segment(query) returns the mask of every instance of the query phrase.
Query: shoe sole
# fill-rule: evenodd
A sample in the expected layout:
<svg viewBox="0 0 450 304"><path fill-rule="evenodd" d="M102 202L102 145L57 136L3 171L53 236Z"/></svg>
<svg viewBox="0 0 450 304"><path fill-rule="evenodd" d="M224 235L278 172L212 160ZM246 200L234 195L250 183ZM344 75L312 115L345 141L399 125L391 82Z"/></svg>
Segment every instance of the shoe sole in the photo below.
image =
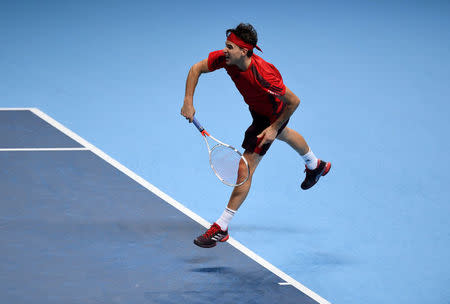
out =
<svg viewBox="0 0 450 304"><path fill-rule="evenodd" d="M216 242L215 242L211 244L203 244L199 243L195 240L194 239L194 244L202 248L211 248L216 246Z"/></svg>
<svg viewBox="0 0 450 304"><path fill-rule="evenodd" d="M211 244L202 244L198 242L197 242L196 238L193 242L194 242L194 244L200 247L205 248L211 248L216 246L217 242L215 242ZM227 235L227 236L220 240L219 242L225 242L229 239L229 235Z"/></svg>

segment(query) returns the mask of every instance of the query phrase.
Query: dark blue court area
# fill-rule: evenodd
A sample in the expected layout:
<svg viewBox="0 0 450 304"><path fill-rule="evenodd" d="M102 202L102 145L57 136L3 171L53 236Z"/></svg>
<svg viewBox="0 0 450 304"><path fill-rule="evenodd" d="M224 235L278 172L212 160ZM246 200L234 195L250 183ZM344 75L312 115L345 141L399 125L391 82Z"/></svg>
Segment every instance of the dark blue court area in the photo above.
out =
<svg viewBox="0 0 450 304"><path fill-rule="evenodd" d="M319 303L291 285L282 284L283 280L229 244L221 244L210 250L196 247L192 239L204 231L204 227L169 204L96 154L28 110L0 111L0 194L0 303L242 303Z"/></svg>

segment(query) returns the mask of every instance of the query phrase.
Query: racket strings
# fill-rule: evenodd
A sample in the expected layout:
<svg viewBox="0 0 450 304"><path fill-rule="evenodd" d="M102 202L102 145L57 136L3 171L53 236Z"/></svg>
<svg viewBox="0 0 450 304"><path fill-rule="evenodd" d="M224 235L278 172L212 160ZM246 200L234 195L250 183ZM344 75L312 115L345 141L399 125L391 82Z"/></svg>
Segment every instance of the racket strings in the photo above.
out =
<svg viewBox="0 0 450 304"><path fill-rule="evenodd" d="M228 184L233 185L239 184L239 180L243 180L243 176L239 177L239 166L242 159L242 156L233 149L229 147L221 145L216 145L212 150L210 156L210 160L211 166L218 177L224 182Z"/></svg>

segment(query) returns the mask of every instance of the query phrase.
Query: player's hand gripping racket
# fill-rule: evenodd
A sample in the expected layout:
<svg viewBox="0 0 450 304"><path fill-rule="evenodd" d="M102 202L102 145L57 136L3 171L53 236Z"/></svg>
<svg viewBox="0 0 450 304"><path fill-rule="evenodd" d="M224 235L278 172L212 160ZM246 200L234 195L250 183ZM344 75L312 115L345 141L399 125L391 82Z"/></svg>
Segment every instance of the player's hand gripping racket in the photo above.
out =
<svg viewBox="0 0 450 304"><path fill-rule="evenodd" d="M218 140L209 134L202 126L194 116L193 123L202 134L208 149L210 166L217 177L225 184L231 186L239 186L243 184L248 180L250 172L247 160L245 158L238 150L233 147ZM208 139L213 140L215 145L211 148Z"/></svg>

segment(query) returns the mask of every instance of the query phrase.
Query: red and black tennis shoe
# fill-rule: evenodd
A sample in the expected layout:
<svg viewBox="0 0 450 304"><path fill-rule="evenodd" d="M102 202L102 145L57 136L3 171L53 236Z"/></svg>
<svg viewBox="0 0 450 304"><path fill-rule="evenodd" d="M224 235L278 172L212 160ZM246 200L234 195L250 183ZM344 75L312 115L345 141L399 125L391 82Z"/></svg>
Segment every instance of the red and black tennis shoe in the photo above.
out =
<svg viewBox="0 0 450 304"><path fill-rule="evenodd" d="M228 230L226 231L221 230L221 228L218 224L214 223L204 234L198 237L194 240L194 244L195 244L200 247L207 248L215 247L217 242L224 242L228 240L229 239Z"/></svg>
<svg viewBox="0 0 450 304"><path fill-rule="evenodd" d="M316 169L312 170L311 170L306 167L305 172L306 172L306 176L304 180L301 185L302 190L307 190L313 186L317 183L321 176L324 176L330 171L331 167L331 163L320 160L318 160L318 165Z"/></svg>

